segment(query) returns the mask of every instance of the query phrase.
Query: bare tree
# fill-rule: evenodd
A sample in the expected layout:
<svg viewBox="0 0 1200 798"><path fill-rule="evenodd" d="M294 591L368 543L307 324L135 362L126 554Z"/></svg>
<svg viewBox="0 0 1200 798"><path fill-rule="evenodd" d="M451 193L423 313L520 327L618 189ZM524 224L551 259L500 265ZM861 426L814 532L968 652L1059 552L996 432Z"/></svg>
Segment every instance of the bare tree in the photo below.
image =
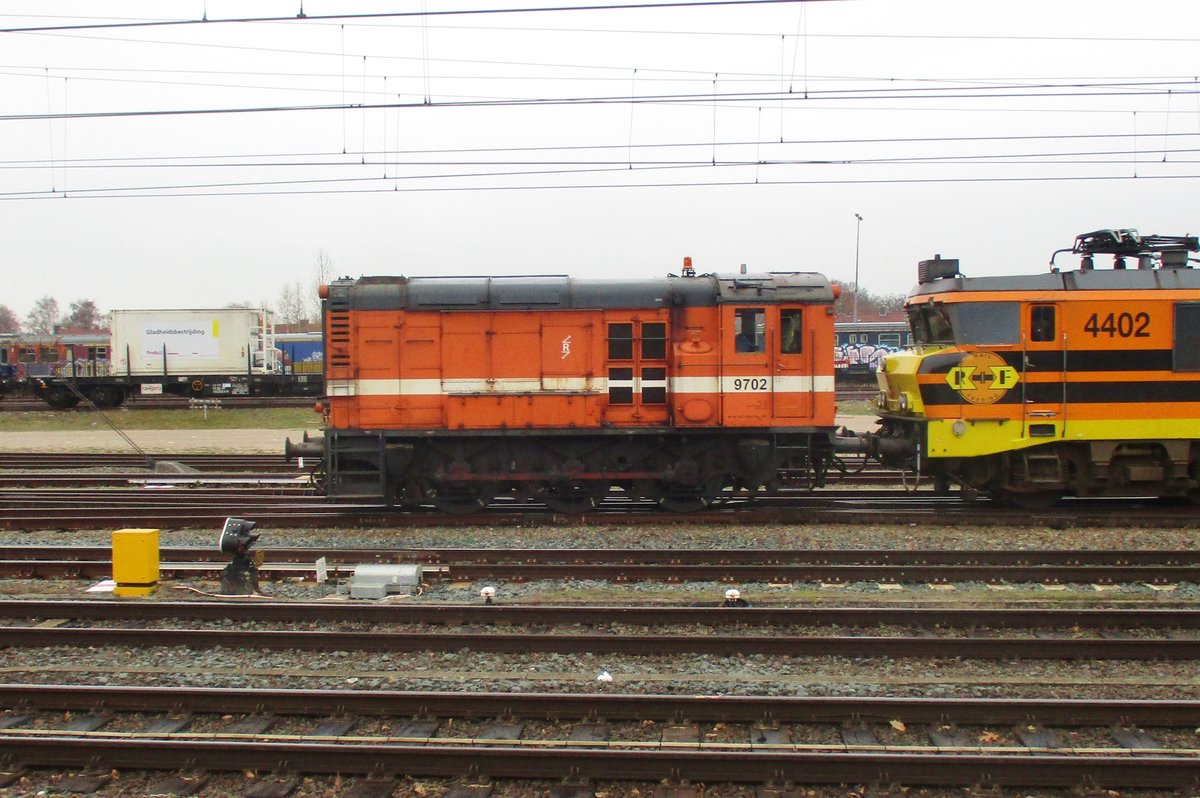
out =
<svg viewBox="0 0 1200 798"><path fill-rule="evenodd" d="M306 309L307 304L302 294L300 281L289 284L284 284L279 299L276 304L276 322L284 324L297 324L308 320Z"/></svg>
<svg viewBox="0 0 1200 798"><path fill-rule="evenodd" d="M858 292L858 309L860 321L868 321L877 320L879 316L884 315L903 308L906 296L899 294L874 294L864 288ZM839 320L846 320L851 316L854 300L855 288L853 283L838 283L840 287L840 294L835 303L835 310Z"/></svg>
<svg viewBox="0 0 1200 798"><path fill-rule="evenodd" d="M20 321L15 312L5 305L0 305L0 333L15 334L20 332Z"/></svg>
<svg viewBox="0 0 1200 798"><path fill-rule="evenodd" d="M32 310L26 319L25 326L25 331L31 334L48 336L53 334L60 315L57 300L46 294L36 301Z"/></svg>
<svg viewBox="0 0 1200 798"><path fill-rule="evenodd" d="M95 302L90 299L83 299L71 303L69 312L62 322L62 326L74 329L96 330L103 328L104 315L100 311Z"/></svg>
<svg viewBox="0 0 1200 798"><path fill-rule="evenodd" d="M313 282L308 295L304 300L309 310L307 318L323 323L321 311L321 301L318 293L320 286L328 284L332 278L333 272L332 260L329 255L324 249L319 249L313 268Z"/></svg>

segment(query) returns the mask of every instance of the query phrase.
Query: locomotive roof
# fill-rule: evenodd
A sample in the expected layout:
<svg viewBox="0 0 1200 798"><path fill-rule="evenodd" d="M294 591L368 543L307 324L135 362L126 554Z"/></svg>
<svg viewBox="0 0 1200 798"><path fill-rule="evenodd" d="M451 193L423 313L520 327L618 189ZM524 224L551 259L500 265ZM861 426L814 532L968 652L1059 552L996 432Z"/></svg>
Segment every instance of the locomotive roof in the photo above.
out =
<svg viewBox="0 0 1200 798"><path fill-rule="evenodd" d="M1200 271L1189 268L1150 269L1103 269L1051 272L1033 275L978 277L974 278L959 276L943 278L917 285L910 293L909 298L963 292L1036 292L1104 290L1165 290L1200 289Z"/></svg>
<svg viewBox="0 0 1200 798"><path fill-rule="evenodd" d="M329 285L330 302L357 310L409 310L476 309L503 310L641 308L713 306L728 303L833 302L832 286L824 276L814 273L773 273L630 279L590 279L559 276L463 277L419 277L385 276L340 280Z"/></svg>

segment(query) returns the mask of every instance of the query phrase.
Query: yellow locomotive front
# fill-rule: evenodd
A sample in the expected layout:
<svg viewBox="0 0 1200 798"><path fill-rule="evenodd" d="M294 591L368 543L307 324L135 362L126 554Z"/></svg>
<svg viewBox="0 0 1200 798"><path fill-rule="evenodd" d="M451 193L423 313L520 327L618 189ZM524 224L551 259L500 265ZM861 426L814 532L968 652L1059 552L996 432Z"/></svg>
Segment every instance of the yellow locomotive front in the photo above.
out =
<svg viewBox="0 0 1200 798"><path fill-rule="evenodd" d="M919 283L906 302L915 347L885 358L878 372L880 428L868 438L871 451L886 464L927 475L942 489L957 484L968 495L983 493L1024 506L1044 506L1064 495L1164 495L1197 497L1200 478L1200 374L1191 353L1200 330L1200 276L1191 267L1186 253L1198 250L1194 237L1139 236L1134 230L1105 230L1079 236L1071 251L1081 255L1080 269L1023 276L968 278L960 274L957 261L938 258L920 263ZM1114 254L1114 269L1096 270L1093 255ZM1126 258L1133 256L1138 268L1126 269Z"/></svg>
<svg viewBox="0 0 1200 798"><path fill-rule="evenodd" d="M982 458L1036 443L1025 441L1019 422L1021 407L1013 402L1020 377L1018 366L1022 336L1019 304L995 290L973 291L958 272L958 260L937 258L920 263L918 288L905 304L915 347L885 358L878 372L881 427L872 440L872 449L885 464L928 475L944 487L954 482L974 490L986 489L995 476Z"/></svg>

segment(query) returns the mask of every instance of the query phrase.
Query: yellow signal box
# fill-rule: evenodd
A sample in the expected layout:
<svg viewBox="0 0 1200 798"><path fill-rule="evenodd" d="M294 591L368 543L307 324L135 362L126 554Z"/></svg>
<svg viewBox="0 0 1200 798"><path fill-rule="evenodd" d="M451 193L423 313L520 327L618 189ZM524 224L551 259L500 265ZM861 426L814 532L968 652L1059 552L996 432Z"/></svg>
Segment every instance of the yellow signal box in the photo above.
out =
<svg viewBox="0 0 1200 798"><path fill-rule="evenodd" d="M122 529L112 532L112 552L113 578L116 584L113 594L123 596L148 596L157 589L160 569L159 529Z"/></svg>

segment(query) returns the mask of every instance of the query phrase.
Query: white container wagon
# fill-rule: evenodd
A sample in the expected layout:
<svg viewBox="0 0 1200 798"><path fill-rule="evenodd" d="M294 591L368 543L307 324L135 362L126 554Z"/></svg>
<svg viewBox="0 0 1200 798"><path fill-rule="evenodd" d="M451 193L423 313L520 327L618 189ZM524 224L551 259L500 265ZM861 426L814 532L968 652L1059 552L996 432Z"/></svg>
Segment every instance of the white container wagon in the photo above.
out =
<svg viewBox="0 0 1200 798"><path fill-rule="evenodd" d="M67 375L35 381L34 388L50 406L62 409L73 407L85 398L100 407L114 407L138 396L171 395L194 398L245 396L317 395L323 388L322 374L287 374L275 344L273 313L265 308L112 310L108 375L99 376Z"/></svg>
<svg viewBox="0 0 1200 798"><path fill-rule="evenodd" d="M280 370L274 343L273 313L261 309L226 308L207 310L113 310L111 316L111 342L110 363L114 374L124 376L165 376L191 373L272 374Z"/></svg>

